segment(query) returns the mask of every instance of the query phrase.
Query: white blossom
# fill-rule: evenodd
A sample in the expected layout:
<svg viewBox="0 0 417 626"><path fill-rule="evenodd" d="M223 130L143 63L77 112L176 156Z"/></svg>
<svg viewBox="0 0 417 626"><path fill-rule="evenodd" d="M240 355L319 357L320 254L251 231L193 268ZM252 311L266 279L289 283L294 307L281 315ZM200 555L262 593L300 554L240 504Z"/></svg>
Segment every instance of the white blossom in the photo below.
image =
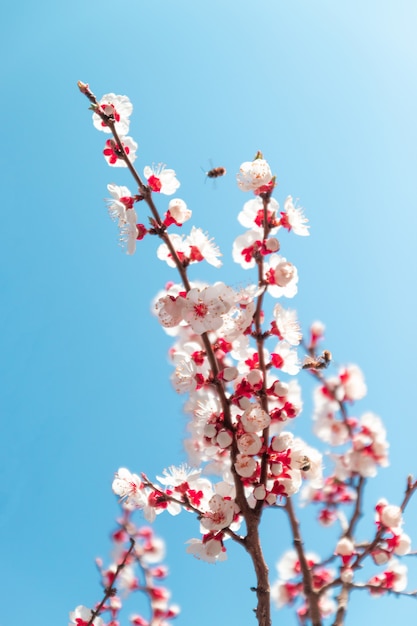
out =
<svg viewBox="0 0 417 626"><path fill-rule="evenodd" d="M128 97L110 93L103 96L99 102L99 108L102 113L111 118L114 123L115 128L120 137L122 137L126 135L129 129L130 120L129 118L133 110L133 106ZM112 132L110 128L95 111L92 116L95 128L106 133L110 133Z"/></svg>
<svg viewBox="0 0 417 626"><path fill-rule="evenodd" d="M144 171L144 176L147 180L148 184L152 190L152 191L161 193L167 195L172 195L180 186L180 182L177 180L175 171L172 169L166 169L165 165L161 163L157 164L159 165L145 166Z"/></svg>
<svg viewBox="0 0 417 626"><path fill-rule="evenodd" d="M269 183L272 179L272 175L270 167L266 160L262 159L256 159L251 162L245 162L241 164L237 178L238 187L243 191L254 191L260 187Z"/></svg>

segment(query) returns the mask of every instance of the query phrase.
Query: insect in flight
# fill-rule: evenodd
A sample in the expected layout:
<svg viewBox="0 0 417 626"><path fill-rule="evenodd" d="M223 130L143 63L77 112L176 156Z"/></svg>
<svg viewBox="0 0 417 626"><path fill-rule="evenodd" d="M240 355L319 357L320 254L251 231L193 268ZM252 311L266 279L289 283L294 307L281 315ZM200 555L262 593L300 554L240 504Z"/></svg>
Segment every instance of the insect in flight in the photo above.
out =
<svg viewBox="0 0 417 626"><path fill-rule="evenodd" d="M311 357L307 356L302 366L302 369L324 369L328 367L332 359L332 355L330 351L324 350L322 354L316 358Z"/></svg>
<svg viewBox="0 0 417 626"><path fill-rule="evenodd" d="M206 176L209 178L215 179L224 176L226 173L226 169L223 167L216 167L206 172Z"/></svg>

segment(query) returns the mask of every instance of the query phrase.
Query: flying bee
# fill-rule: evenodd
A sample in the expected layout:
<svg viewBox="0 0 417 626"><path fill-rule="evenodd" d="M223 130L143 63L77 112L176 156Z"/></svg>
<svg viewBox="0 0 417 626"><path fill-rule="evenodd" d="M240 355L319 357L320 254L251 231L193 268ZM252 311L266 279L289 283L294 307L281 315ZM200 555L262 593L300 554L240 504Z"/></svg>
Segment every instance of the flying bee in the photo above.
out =
<svg viewBox="0 0 417 626"><path fill-rule="evenodd" d="M207 172L206 173L207 178L215 179L224 176L226 173L226 168L222 167L217 167L212 169Z"/></svg>
<svg viewBox="0 0 417 626"><path fill-rule="evenodd" d="M306 472L310 470L311 469L311 465L310 460L308 456L304 455L298 461L300 468L301 471Z"/></svg>
<svg viewBox="0 0 417 626"><path fill-rule="evenodd" d="M324 369L328 367L332 359L332 355L330 351L324 350L322 354L316 358L310 357L306 357L302 369Z"/></svg>

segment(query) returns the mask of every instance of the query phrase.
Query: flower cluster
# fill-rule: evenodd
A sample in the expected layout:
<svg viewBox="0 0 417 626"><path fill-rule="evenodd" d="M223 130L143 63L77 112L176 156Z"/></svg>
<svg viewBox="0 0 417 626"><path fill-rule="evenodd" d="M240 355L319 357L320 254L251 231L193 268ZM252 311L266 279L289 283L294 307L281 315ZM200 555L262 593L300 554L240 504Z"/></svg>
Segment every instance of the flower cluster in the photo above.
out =
<svg viewBox="0 0 417 626"><path fill-rule="evenodd" d="M334 556L339 558L339 571L323 568L320 558L306 555L313 586L317 585L317 572L320 572L320 586L315 590L321 598L318 607L322 619L334 612L337 605L333 593L339 584L348 585L350 589L367 588L372 595L381 595L389 591L400 592L405 589L407 568L393 557L409 554L411 547L411 539L402 529L403 524L402 507L388 504L383 498L376 504L376 536L370 543L355 542L353 534L359 516L358 501L362 496L365 479L375 476L379 467L388 466L388 447L385 430L379 417L368 411L359 418L350 417L348 409L354 402L363 399L367 390L363 374L357 365L351 365L340 368L336 376L325 377L321 371L326 361L321 357L317 357L317 349L324 336L324 325L316 321L310 330L309 355L306 359L304 367L310 370L320 383L314 393L314 430L316 435L333 448L342 448L342 452L333 451L330 455L332 470L320 487L310 483L302 489L302 498L305 504L310 502L319 505L318 522L324 526L329 526L338 521L341 527L341 536L334 549ZM279 579L273 584L272 595L277 607L298 604L297 612L301 620L309 612L309 599L304 595L303 572L298 557L294 552L286 552L278 564ZM371 558L375 566L383 566L383 570L366 581L356 579L366 557Z"/></svg>
<svg viewBox="0 0 417 626"><path fill-rule="evenodd" d="M356 500L357 494L352 487L352 480L375 477L379 468L388 466L388 446L385 429L380 418L369 411L358 418L348 416L348 407L366 395L366 386L362 372L358 366L350 365L340 368L337 376L323 377L314 366L321 365L315 359L307 358L305 365L321 382L314 392L314 407L313 420L314 432L322 441L331 446L333 450L330 456L333 462L333 471L327 476L323 487L318 489L311 485L303 492L304 502L312 501L320 504L319 520L322 525L331 525L340 515L340 505L350 504ZM311 334L314 338L315 348L320 343L312 327ZM325 330L321 325L321 334Z"/></svg>
<svg viewBox="0 0 417 626"><path fill-rule="evenodd" d="M118 186L112 183L108 185L108 190L112 197L107 201L110 215L118 224L120 231L120 243L126 248L128 255L135 252L137 240L141 240L149 232L143 224L138 224L137 215L133 205L143 199L143 192L150 191L170 195L174 194L180 184L173 169L166 169L165 165L161 163L156 166L144 166L143 175L147 182L147 187L137 174L136 178L139 185L139 193L132 195L128 188L123 186ZM106 140L103 154L108 165L115 167L132 167L137 155L138 144L128 134L133 106L128 97L112 93L106 94L98 101L85 83L78 82L79 90L86 95L90 101L93 112L93 123L96 129L108 134L113 134L112 138ZM191 212L180 198L170 203L166 216L166 224L174 223L179 226L191 217Z"/></svg>
<svg viewBox="0 0 417 626"><path fill-rule="evenodd" d="M216 268L221 267L219 248L201 229L193 226L189 234L173 233L192 217L184 200L174 197L162 217L154 204L153 193L173 195L180 186L173 169L145 165L142 178L134 167L137 145L127 134L132 107L127 97L108 94L99 101L82 82L79 89L91 100L95 128L111 134L104 152L108 165L129 167L138 189L134 194L126 187L109 184L108 211L120 228L120 238L130 255L147 233L161 239L156 256L178 271L178 282L171 281L156 295L152 311L174 343L168 353L173 367L171 381L176 392L187 395L185 410L189 418L185 444L189 465L168 468L154 481L120 467L111 486L124 507L123 534L150 542L149 552L158 552L149 530L133 530L129 516L138 508L149 523L164 510L175 516L183 510L197 516L201 537L189 539L186 552L211 563L225 560L227 539L246 547L257 575L258 625L269 626L268 570L262 558L259 527L265 508L280 508L287 514L297 551L286 552L278 564L279 578L270 591L277 607L296 604L300 623L319 623L337 610L339 623L347 607L334 592L366 587L373 595L402 592L406 585L406 568L395 559L410 553L411 540L403 531L403 510L417 486L410 477L402 506L391 505L382 499L376 506L376 533L372 541L359 543L354 537L362 510L364 483L388 463L388 445L381 419L369 411L355 417L348 414L353 403L364 399L367 390L362 371L355 365L346 365L326 376L324 371L332 362L330 350L318 351L324 336L324 324L314 321L308 338L303 338L296 312L280 299L293 298L298 292L298 270L282 253L278 235L289 233L303 237L309 235L308 220L291 195L284 199L282 211L274 194L278 181L261 153L240 166L236 181L240 190L253 194L237 217L245 231L233 240L233 260L246 271L256 267L256 281L238 289L219 281L209 284L188 280L188 265L204 260ZM319 504L319 521L324 527L339 522L341 534L325 560L304 551L293 502L299 492L304 503ZM301 370L309 372L319 382L314 394L313 430L321 442L331 447L327 476L323 476L323 454L292 433L292 425L302 412L303 404L297 376ZM147 550L142 545L131 554L119 549L116 563L102 572L105 590L110 588L116 573L124 590L145 589L130 565L134 558L145 568ZM154 617L162 626L177 612L168 603L168 594L147 581ZM96 613L79 606L71 616L72 623L101 625L99 613L108 610L115 622L118 601L111 595ZM365 582L356 580L365 559L384 569ZM148 228L138 223L134 205L142 201L150 211ZM149 622L136 615L131 623L144 626ZM301 347L307 353L302 361L297 353ZM271 308L266 305L267 297L274 299ZM334 560L338 569L327 566Z"/></svg>
<svg viewBox="0 0 417 626"><path fill-rule="evenodd" d="M287 198L281 214L277 201L271 197L272 190L270 169L265 160L258 158L251 164L245 163L240 169L245 171L245 189L255 191L255 199L247 202L239 218L240 223L251 228L234 243L234 259L246 269L257 263L262 273L259 283L236 291L220 282L211 285L170 283L155 299L154 310L161 324L176 340L169 353L174 367L172 381L176 392L189 394L185 409L191 418L188 428L191 437L185 442L190 463L222 478L213 484L206 478L194 478L192 485L185 475L181 484L155 483L132 474L125 468L120 469L113 484L114 493L125 500L126 506L140 508L148 521L164 510L176 515L182 508L197 513L201 522L202 540L192 539L187 551L210 561L225 558L224 540L236 533L245 517L238 496L239 488L244 495L245 505L251 509L274 505L299 491L305 479L318 488L322 483L322 455L284 429L302 410L299 383L285 377L297 375L301 366L296 351L302 336L295 312L276 302L269 328L259 337L262 314L257 304L267 291L274 297L293 297L297 290L297 269L289 262L275 253L280 247L275 233L282 227L302 235L308 234L301 209L295 209L291 198ZM191 239L173 234L158 250L158 257L174 267L179 261L184 267L193 259ZM199 243L200 254L204 256L205 246ZM165 218L167 228L175 221Z"/></svg>
<svg viewBox="0 0 417 626"><path fill-rule="evenodd" d="M297 614L301 623L304 623L305 619L308 615L309 611L308 603L304 594L303 575L303 568L308 570L311 575L311 584L314 592L318 594L321 592L319 602L319 610L321 617L325 618L334 613L336 609L336 604L328 591L322 591L335 580L335 570L320 563L320 558L314 553L305 553L304 558L304 564L301 563L295 551L291 550L286 552L278 562L277 567L279 578L272 586L271 591L271 597L278 609L298 602Z"/></svg>
<svg viewBox="0 0 417 626"><path fill-rule="evenodd" d="M171 621L179 614L179 606L170 603L170 592L161 582L168 576L168 569L163 562L165 555L165 543L155 535L150 527L137 527L132 519L131 512L125 509L116 529L112 534L113 547L111 564L105 567L101 559L96 559L105 595L94 611L80 605L71 613L69 626L105 626L101 615L109 616L108 626L119 626L122 608L128 596L139 591L148 598L147 618L137 613L131 615L129 621L132 626L149 626L154 623L160 626L170 626Z"/></svg>

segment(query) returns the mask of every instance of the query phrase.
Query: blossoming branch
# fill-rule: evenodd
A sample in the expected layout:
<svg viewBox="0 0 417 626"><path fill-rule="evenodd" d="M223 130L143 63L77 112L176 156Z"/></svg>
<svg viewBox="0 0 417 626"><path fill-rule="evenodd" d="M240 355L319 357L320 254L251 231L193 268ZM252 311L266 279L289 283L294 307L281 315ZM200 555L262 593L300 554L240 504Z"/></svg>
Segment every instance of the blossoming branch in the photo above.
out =
<svg viewBox="0 0 417 626"><path fill-rule="evenodd" d="M407 590L406 566L398 560L411 552L411 540L403 530L403 512L417 485L410 477L400 506L381 500L375 504L375 536L365 543L355 539L360 517L364 514L363 492L366 481L388 464L388 443L381 419L369 411L357 418L349 415L350 406L367 395L362 371L355 365L344 366L327 376L333 357L328 349L323 349L324 325L315 321L307 337L303 338L296 313L281 302L296 295L298 288L298 270L281 252L280 234L286 231L301 237L309 236L308 221L291 195L284 199L282 209L274 196L277 183L269 164L259 151L252 161L242 162L237 175L238 188L250 195L237 219L245 231L237 236L232 245L233 260L244 270L257 270L253 283L237 290L220 281L210 285L188 279L188 266L204 261L220 269L222 253L211 238L195 225L186 235L177 232L193 215L183 198L173 197L163 217L154 203L159 194L174 195L180 187L175 171L163 165L145 165L141 176L135 166L138 145L128 134L133 107L128 98L110 93L97 100L87 84L79 83L79 89L89 100L95 128L109 135L102 152L109 166L129 168L136 189L109 183L108 212L118 226L120 242L131 256L146 236L156 236L160 241L155 255L178 273L178 282L171 280L156 296L153 307L160 324L175 341L169 353L173 368L171 381L176 393L187 394L188 434L185 444L189 463L163 470L155 480L121 467L116 473L112 487L128 517L138 509L149 523L165 510L173 516L185 511L195 516L200 533L188 541L187 552L211 564L226 559L229 539L246 549L251 559L255 575L256 615L259 626L271 625L271 599L277 607L293 604L301 624L323 625L330 618L335 626L343 625L351 592L366 589L372 594L417 595ZM287 518L292 534L292 548L286 550L278 563L278 578L272 585L260 538L260 526L265 508L281 510ZM322 452L291 433L292 421L302 415L301 389L297 375L312 374L318 383L314 396L313 430L316 436L333 450L328 475L323 475ZM302 531L296 515L296 501L299 494L303 503L318 506L318 521L322 526L339 525L339 539L324 557L305 551ZM139 224L135 206L142 201L149 209L149 225ZM93 615L79 606L70 619L81 626ZM374 563L376 573L366 580L360 576L364 560ZM158 625L165 626L176 611L165 608ZM271 318L266 315L265 298L275 299ZM127 537L138 536L128 523L123 527ZM306 351L301 361L297 349ZM130 623L145 625L135 617Z"/></svg>

